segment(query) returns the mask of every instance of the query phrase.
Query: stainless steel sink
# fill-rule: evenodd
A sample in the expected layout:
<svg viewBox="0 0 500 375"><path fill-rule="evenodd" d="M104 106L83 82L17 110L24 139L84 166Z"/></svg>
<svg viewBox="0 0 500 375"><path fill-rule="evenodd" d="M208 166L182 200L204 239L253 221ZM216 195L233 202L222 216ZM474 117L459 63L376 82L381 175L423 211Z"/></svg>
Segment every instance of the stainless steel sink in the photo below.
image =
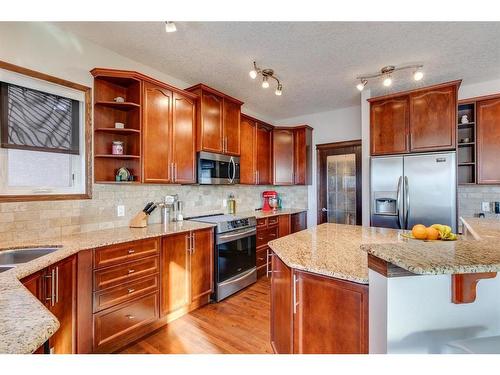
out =
<svg viewBox="0 0 500 375"><path fill-rule="evenodd" d="M11 268L17 265L31 261L35 259L51 253L59 249L58 247L46 247L42 248L23 248L8 250L0 251L0 268Z"/></svg>

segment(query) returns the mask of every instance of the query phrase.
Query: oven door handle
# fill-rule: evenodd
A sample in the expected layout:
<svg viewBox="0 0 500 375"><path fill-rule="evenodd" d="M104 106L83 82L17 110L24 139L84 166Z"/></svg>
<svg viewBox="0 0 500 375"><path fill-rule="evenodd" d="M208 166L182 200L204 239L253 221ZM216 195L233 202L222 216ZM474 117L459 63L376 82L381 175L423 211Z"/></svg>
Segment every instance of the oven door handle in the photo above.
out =
<svg viewBox="0 0 500 375"><path fill-rule="evenodd" d="M241 274L236 278L232 278L223 282L218 284L220 288L220 286L224 286L229 284L234 283L243 279L247 277L254 272L255 272L255 267L250 269L247 271L243 271L245 272Z"/></svg>
<svg viewBox="0 0 500 375"><path fill-rule="evenodd" d="M227 243L228 242L247 237L254 235L256 235L256 230L257 229L253 228L252 229L239 231L228 234L222 234L217 237L217 244Z"/></svg>

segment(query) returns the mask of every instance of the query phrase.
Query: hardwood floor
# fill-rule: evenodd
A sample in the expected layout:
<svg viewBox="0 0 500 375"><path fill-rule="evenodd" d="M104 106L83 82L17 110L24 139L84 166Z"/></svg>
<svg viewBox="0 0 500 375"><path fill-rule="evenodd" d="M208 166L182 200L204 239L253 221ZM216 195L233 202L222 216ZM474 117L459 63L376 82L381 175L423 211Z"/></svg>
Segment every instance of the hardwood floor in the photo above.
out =
<svg viewBox="0 0 500 375"><path fill-rule="evenodd" d="M125 348L119 354L206 354L226 353L245 354L258 354L273 353L270 344L270 280L263 276L257 283L219 303L207 305L173 322Z"/></svg>

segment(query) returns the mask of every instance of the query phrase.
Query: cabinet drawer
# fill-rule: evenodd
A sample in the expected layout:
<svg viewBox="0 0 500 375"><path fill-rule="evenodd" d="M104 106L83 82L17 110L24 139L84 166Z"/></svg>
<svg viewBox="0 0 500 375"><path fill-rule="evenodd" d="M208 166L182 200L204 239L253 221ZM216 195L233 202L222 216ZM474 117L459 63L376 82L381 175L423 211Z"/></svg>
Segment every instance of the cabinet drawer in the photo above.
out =
<svg viewBox="0 0 500 375"><path fill-rule="evenodd" d="M278 216L273 216L275 217L269 217L268 220L268 227L273 227L278 225L279 221L279 220Z"/></svg>
<svg viewBox="0 0 500 375"><path fill-rule="evenodd" d="M94 315L94 350L139 328L155 321L158 317L158 293L154 293L128 303L120 305L114 308L108 309Z"/></svg>
<svg viewBox="0 0 500 375"><path fill-rule="evenodd" d="M278 227L273 227L266 229L257 231L257 235L256 244L257 248L263 245L266 245L268 242L278 238Z"/></svg>
<svg viewBox="0 0 500 375"><path fill-rule="evenodd" d="M267 218L259 218L258 220L257 218L257 223L256 225L257 229L263 229L267 227Z"/></svg>
<svg viewBox="0 0 500 375"><path fill-rule="evenodd" d="M95 250L94 255L94 268L101 268L130 261L149 256L156 255L159 253L159 240L156 238L119 244L98 249Z"/></svg>
<svg viewBox="0 0 500 375"><path fill-rule="evenodd" d="M267 246L262 249L258 250L256 253L256 267L259 268L267 263L267 256L268 248Z"/></svg>
<svg viewBox="0 0 500 375"><path fill-rule="evenodd" d="M146 258L131 262L126 263L122 265L110 267L103 269L94 271L94 289L95 291L119 285L126 282L138 279L138 278L157 273L159 268L158 265L159 261L157 256Z"/></svg>
<svg viewBox="0 0 500 375"><path fill-rule="evenodd" d="M94 292L93 304L94 308L94 313L105 309L150 293L158 290L159 286L157 274L152 276L148 276L131 282L125 283L119 286L102 291Z"/></svg>

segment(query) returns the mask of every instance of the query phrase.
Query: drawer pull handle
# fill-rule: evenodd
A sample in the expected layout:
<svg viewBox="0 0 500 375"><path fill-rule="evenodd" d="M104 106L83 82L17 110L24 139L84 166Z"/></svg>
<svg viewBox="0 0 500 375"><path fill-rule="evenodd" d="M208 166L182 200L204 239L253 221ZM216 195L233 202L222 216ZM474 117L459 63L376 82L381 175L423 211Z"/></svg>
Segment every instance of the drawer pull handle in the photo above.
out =
<svg viewBox="0 0 500 375"><path fill-rule="evenodd" d="M133 249L129 249L128 252L128 254L134 254L135 252L135 250Z"/></svg>
<svg viewBox="0 0 500 375"><path fill-rule="evenodd" d="M132 288L129 288L128 291L129 294L134 292L136 290Z"/></svg>
<svg viewBox="0 0 500 375"><path fill-rule="evenodd" d="M130 320L136 319L135 318L135 316L131 315L126 315L126 317Z"/></svg>
<svg viewBox="0 0 500 375"><path fill-rule="evenodd" d="M136 271L133 269L129 269L128 272L130 274L134 273Z"/></svg>
<svg viewBox="0 0 500 375"><path fill-rule="evenodd" d="M263 237L256 237L260 240L263 240Z"/></svg>
<svg viewBox="0 0 500 375"><path fill-rule="evenodd" d="M272 237L276 237L276 234L272 233L270 233L269 236Z"/></svg>
<svg viewBox="0 0 500 375"><path fill-rule="evenodd" d="M261 257L259 257L259 258L257 259L261 261L265 259Z"/></svg>

